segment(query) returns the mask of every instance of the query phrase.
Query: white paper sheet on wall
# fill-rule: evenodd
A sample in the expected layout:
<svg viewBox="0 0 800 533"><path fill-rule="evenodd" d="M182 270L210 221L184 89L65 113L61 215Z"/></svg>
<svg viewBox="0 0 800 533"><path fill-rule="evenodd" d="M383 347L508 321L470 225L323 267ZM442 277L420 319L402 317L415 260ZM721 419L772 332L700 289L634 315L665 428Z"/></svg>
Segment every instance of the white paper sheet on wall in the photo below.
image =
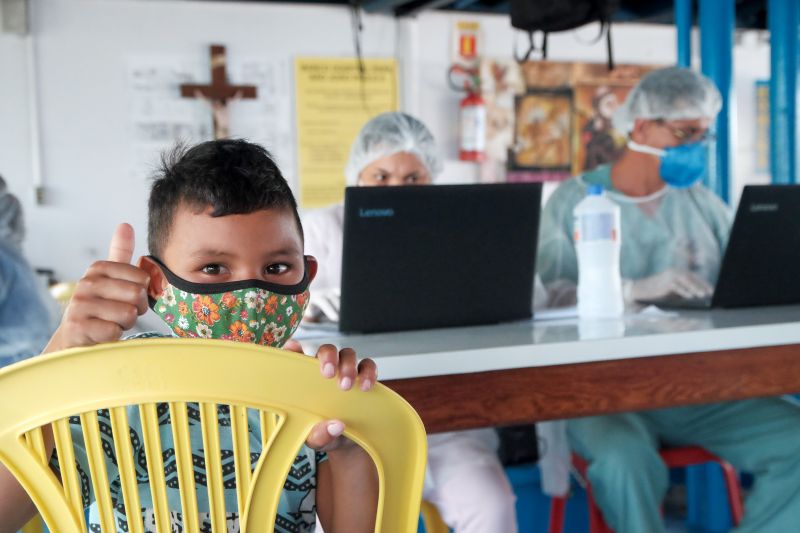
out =
<svg viewBox="0 0 800 533"><path fill-rule="evenodd" d="M201 100L180 97L180 85L187 83L207 83L210 79L210 70L207 59L178 56L166 58L161 56L139 56L128 59L128 78L130 110L130 176L138 179L147 178L157 167L161 154L179 142L192 144L213 138L212 114L209 105ZM269 58L228 58L228 82L235 84L257 85L258 97L254 100L233 101L229 104L231 137L244 138L263 145L270 151L289 182L294 188L295 184L291 78L292 66L289 59Z"/></svg>

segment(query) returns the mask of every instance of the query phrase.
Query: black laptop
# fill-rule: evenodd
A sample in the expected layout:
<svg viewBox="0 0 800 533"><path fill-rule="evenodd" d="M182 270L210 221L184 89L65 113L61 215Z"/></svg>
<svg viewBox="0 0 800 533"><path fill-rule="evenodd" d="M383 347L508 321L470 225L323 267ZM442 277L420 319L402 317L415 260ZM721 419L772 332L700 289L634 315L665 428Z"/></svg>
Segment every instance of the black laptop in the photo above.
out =
<svg viewBox="0 0 800 533"><path fill-rule="evenodd" d="M684 300L677 297L641 302L668 308L742 307L793 304L800 303L800 279L796 265L800 264L800 185L751 185L744 188L724 256L713 296L709 298Z"/></svg>
<svg viewBox="0 0 800 533"><path fill-rule="evenodd" d="M339 330L366 333L497 323L532 317L532 296L541 196L541 183L444 185L389 187L354 187L346 189Z"/></svg>

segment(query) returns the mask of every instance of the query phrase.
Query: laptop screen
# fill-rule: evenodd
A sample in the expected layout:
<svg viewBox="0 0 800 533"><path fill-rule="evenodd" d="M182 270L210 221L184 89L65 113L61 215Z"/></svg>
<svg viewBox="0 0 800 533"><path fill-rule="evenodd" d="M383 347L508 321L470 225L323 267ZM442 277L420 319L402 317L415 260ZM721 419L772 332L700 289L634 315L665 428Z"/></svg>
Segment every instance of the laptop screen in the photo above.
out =
<svg viewBox="0 0 800 533"><path fill-rule="evenodd" d="M714 296L713 306L736 307L800 303L800 279L796 268L800 261L800 185L745 186L740 202L723 261Z"/></svg>
<svg viewBox="0 0 800 533"><path fill-rule="evenodd" d="M514 184L448 185L389 187L355 187L346 189L341 292L340 330L354 332L375 332L496 323L530 317L541 197L541 183Z"/></svg>

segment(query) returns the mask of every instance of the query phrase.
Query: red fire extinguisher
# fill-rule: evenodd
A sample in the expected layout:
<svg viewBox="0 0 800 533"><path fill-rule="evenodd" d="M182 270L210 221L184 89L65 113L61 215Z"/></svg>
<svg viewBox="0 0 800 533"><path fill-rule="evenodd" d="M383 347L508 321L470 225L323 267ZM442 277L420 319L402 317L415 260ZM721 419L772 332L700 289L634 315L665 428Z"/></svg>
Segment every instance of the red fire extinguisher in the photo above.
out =
<svg viewBox="0 0 800 533"><path fill-rule="evenodd" d="M459 159L465 161L472 161L479 162L485 160L486 128L486 105L480 94L480 81L479 74L475 71L465 69L457 64L450 68L449 77L451 87L466 91L466 95L459 103ZM468 75L463 84L463 89L459 88L453 81L453 74Z"/></svg>

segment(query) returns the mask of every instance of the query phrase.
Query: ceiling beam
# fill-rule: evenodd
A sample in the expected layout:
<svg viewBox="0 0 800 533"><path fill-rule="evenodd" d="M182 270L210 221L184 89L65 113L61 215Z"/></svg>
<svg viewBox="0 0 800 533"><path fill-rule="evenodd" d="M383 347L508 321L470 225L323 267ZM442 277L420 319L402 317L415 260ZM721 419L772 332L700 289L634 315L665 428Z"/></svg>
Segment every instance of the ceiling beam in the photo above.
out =
<svg viewBox="0 0 800 533"><path fill-rule="evenodd" d="M422 2L405 2L405 5L399 5L395 11L396 16L414 16L426 10L438 9L451 4L454 0L425 0Z"/></svg>
<svg viewBox="0 0 800 533"><path fill-rule="evenodd" d="M480 0L458 0L453 4L452 8L456 10L466 9L467 8L478 2Z"/></svg>
<svg viewBox="0 0 800 533"><path fill-rule="evenodd" d="M365 12L372 13L394 13L395 10L404 4L408 2L408 0L366 0L361 3L362 8Z"/></svg>

